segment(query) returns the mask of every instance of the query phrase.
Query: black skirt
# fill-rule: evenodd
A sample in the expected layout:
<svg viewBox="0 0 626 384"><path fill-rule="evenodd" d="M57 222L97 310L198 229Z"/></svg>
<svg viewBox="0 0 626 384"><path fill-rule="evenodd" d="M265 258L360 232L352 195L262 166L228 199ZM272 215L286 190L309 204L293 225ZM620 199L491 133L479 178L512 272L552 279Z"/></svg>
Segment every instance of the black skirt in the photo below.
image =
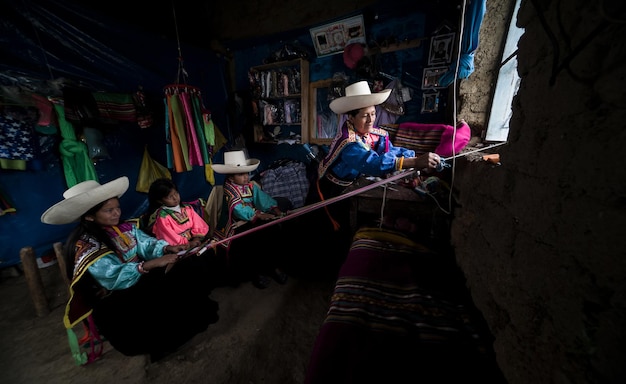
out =
<svg viewBox="0 0 626 384"><path fill-rule="evenodd" d="M165 268L156 268L141 277L135 285L126 289L113 291L94 305L93 317L100 334L107 339L115 349L127 356L150 354L153 361L158 359L174 351L197 334L207 329L209 325L218 321L218 303L209 298L213 285L215 268L211 268L213 252L209 251L200 256L191 256L177 262L166 275Z"/></svg>

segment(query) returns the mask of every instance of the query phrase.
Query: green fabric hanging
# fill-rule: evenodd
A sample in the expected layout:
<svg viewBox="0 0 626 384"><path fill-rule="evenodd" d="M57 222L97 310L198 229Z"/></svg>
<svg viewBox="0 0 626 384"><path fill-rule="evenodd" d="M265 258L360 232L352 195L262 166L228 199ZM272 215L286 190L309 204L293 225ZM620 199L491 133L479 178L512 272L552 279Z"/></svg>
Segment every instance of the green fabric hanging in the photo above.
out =
<svg viewBox="0 0 626 384"><path fill-rule="evenodd" d="M88 180L92 180L99 181L95 168L89 157L88 148L84 142L77 140L73 125L65 119L65 113L63 104L54 103L54 105L58 118L61 135L63 139L60 145L59 149L62 156L62 160L67 186L69 188L81 182Z"/></svg>

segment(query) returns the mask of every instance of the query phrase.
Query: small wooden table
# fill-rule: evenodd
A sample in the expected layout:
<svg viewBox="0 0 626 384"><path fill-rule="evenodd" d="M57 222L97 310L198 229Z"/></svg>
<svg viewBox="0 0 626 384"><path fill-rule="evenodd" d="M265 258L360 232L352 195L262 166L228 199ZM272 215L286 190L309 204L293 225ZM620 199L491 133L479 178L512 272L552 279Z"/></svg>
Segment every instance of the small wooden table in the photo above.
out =
<svg viewBox="0 0 626 384"><path fill-rule="evenodd" d="M399 217L404 217L417 220L421 216L428 216L428 220L431 221L434 211L439 209L430 197L420 194L412 188L396 183L392 183L365 191L350 198L350 224L353 231L357 230L360 223L359 218L359 214L375 214L379 216L385 216L389 215ZM374 183L366 178L360 178L347 188L344 193L352 191Z"/></svg>

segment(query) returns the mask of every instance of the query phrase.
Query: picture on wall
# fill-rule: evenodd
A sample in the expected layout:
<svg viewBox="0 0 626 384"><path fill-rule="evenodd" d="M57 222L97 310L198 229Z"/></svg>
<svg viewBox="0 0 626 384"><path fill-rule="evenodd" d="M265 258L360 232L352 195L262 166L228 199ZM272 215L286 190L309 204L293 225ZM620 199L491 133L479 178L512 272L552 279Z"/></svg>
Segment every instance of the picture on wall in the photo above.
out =
<svg viewBox="0 0 626 384"><path fill-rule="evenodd" d="M436 65L447 64L451 62L451 58L453 49L454 38L455 34L450 32L449 34L445 34L433 36L431 40L429 56L428 65Z"/></svg>
<svg viewBox="0 0 626 384"><path fill-rule="evenodd" d="M318 57L335 54L343 52L345 46L352 43L366 43L363 16L359 15L310 29L310 34Z"/></svg>
<svg viewBox="0 0 626 384"><path fill-rule="evenodd" d="M445 88L439 85L439 80L442 75L447 72L448 68L449 67L444 66L440 67L424 68L423 74L422 85L422 89L436 89Z"/></svg>
<svg viewBox="0 0 626 384"><path fill-rule="evenodd" d="M439 98L439 92L425 92L422 96L422 104L421 113L434 113L438 112Z"/></svg>

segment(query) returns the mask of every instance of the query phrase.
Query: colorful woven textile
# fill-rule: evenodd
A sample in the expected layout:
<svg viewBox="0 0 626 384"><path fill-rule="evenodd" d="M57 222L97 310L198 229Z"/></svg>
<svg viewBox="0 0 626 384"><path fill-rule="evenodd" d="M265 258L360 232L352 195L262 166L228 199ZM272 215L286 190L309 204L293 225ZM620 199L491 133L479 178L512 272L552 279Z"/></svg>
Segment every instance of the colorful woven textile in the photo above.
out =
<svg viewBox="0 0 626 384"><path fill-rule="evenodd" d="M455 134L455 127L444 124L425 124L409 122L402 123L398 125L386 125L381 127L389 132L392 143L396 146L400 146L414 150L417 155L429 152L434 152L443 157L448 157L458 153L467 145L471 137L471 130L469 126L466 122L462 121L457 125Z"/></svg>
<svg viewBox="0 0 626 384"><path fill-rule="evenodd" d="M434 152L440 142L442 134L446 130L446 126L442 124L427 124L411 123L407 122L394 126L383 126L390 134L391 140L394 145L413 149L417 155L429 152Z"/></svg>
<svg viewBox="0 0 626 384"><path fill-rule="evenodd" d="M166 133L167 143L166 147L168 162L168 168L173 168L175 172L190 171L193 166L201 166L210 164L213 151L212 144L215 140L215 134L210 115L203 105L200 90L196 87L178 84L173 84L165 87L165 96L164 100L166 111ZM207 173L207 181L214 181L212 174Z"/></svg>
<svg viewBox="0 0 626 384"><path fill-rule="evenodd" d="M113 93L103 92L93 92L93 98L95 99L100 118L120 121L137 122L137 114L134 101L132 94Z"/></svg>
<svg viewBox="0 0 626 384"><path fill-rule="evenodd" d="M432 274L419 269L429 264L423 260L439 256L396 232L382 229L365 229L358 232L354 239L346 260L340 270L327 315L315 341L304 383L378 383L455 382L455 376L464 377L475 369L480 375L483 369L477 362L479 338L471 325L469 312L464 306L447 300L426 288L427 284L422 284L423 275Z"/></svg>

